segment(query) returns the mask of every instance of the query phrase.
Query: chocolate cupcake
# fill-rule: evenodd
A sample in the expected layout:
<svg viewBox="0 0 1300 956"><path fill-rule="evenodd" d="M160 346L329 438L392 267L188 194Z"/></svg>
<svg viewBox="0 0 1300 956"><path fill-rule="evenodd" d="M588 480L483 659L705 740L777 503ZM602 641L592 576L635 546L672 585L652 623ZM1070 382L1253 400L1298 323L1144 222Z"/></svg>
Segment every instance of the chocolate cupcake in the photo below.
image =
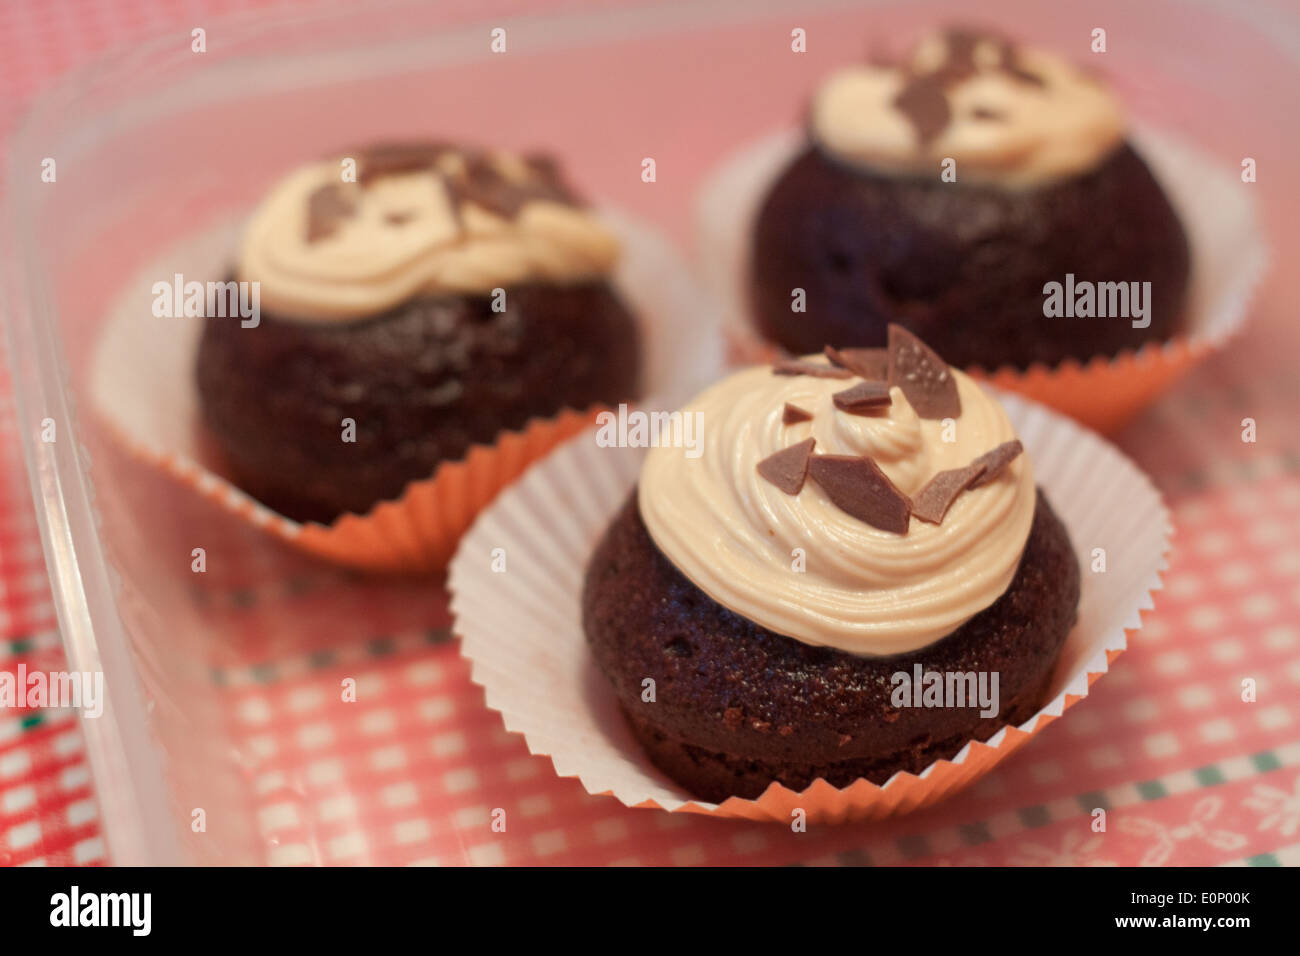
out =
<svg viewBox="0 0 1300 956"><path fill-rule="evenodd" d="M1079 568L1065 528L1035 484L1032 466L997 400L898 326L889 328L890 349L838 351L739 372L702 393L681 414L695 415L703 440L698 459L669 446L651 448L635 490L595 549L586 572L582 606L586 638L634 733L655 765L700 799L756 798L774 781L798 792L819 778L841 788L863 778L881 785L900 770L915 773L1010 724L1024 723L1043 705L1056 660L1077 615Z"/></svg>
<svg viewBox="0 0 1300 956"><path fill-rule="evenodd" d="M1112 355L1179 332L1189 274L1189 248L1184 230L1158 182L1127 140L1122 110L1101 81L1055 57L990 35L954 30L925 40L903 62L854 67L834 75L818 89L811 104L808 144L778 178L760 207L753 236L750 284L753 310L760 334L795 355L817 350L826 342L841 346L882 346L891 321L923 337L957 366L1018 367Z"/></svg>
<svg viewBox="0 0 1300 956"><path fill-rule="evenodd" d="M203 418L238 486L291 519L325 522L400 496L406 485L535 418L638 396L640 349L636 320L611 284L619 242L579 201L550 160L434 144L408 144L373 148L298 169L275 186L248 225L233 278L258 285L261 310L257 324L207 317L195 367Z"/></svg>

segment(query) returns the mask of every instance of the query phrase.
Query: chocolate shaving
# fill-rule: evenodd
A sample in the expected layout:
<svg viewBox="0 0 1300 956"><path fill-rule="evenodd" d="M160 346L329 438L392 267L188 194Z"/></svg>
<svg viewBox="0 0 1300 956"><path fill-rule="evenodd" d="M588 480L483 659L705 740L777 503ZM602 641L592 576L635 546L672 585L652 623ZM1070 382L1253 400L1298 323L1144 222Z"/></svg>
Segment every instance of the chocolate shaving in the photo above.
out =
<svg viewBox="0 0 1300 956"><path fill-rule="evenodd" d="M533 154L523 157L521 162L529 175L518 181L504 174L490 153L480 150L461 149L445 143L398 143L382 145L360 152L359 182L365 186L382 177L415 172L428 171L443 182L458 218L463 204L470 202L506 219L515 217L526 203L533 200L549 200L568 205L578 205L578 199L564 183L554 160L546 156ZM458 168L444 168L439 162L450 154L459 159Z"/></svg>
<svg viewBox="0 0 1300 956"><path fill-rule="evenodd" d="M951 108L947 98L947 90L985 69L975 60L975 51L981 42L993 43L997 54L996 69L1020 82L1041 87L1046 85L1043 77L1023 67L1019 61L1019 50L1012 42L999 36L954 28L944 33L945 59L939 68L921 74L910 66L904 68L904 84L892 103L911 123L922 146L928 144L940 134L951 121ZM977 109L973 115L979 119L1001 118L993 115L983 114Z"/></svg>
<svg viewBox="0 0 1300 956"><path fill-rule="evenodd" d="M975 57L976 48L981 41L988 40L1002 41L990 35L985 35L976 30L956 28L945 31L944 38L946 56L942 65L930 76L941 76L947 85L956 84L976 74L979 70ZM1000 59L1004 54L999 49Z"/></svg>
<svg viewBox="0 0 1300 956"><path fill-rule="evenodd" d="M801 491L809 470L809 463L815 443L815 439L809 438L776 453L759 462L757 468L758 474L787 495L797 495Z"/></svg>
<svg viewBox="0 0 1300 956"><path fill-rule="evenodd" d="M815 377L845 379L853 377L852 373L846 369L802 359L782 358L776 360L772 365L773 374L782 375L806 375Z"/></svg>
<svg viewBox="0 0 1300 956"><path fill-rule="evenodd" d="M970 488L977 488L987 484L1001 475L1008 465L1023 452L1023 444L1018 440L1012 440L1001 444L990 451L978 457L972 461L972 465L982 465L985 470L970 484Z"/></svg>
<svg viewBox="0 0 1300 956"><path fill-rule="evenodd" d="M985 471L985 465L977 461L962 468L941 471L930 480L912 500L912 514L919 519L934 524L939 524L955 499L964 490Z"/></svg>
<svg viewBox="0 0 1300 956"><path fill-rule="evenodd" d="M784 404L782 420L784 425L789 425L812 420L813 414L788 402Z"/></svg>
<svg viewBox="0 0 1300 956"><path fill-rule="evenodd" d="M925 75L914 79L907 83L893 100L893 106L905 116L913 127L921 144L927 144L937 137L947 126L951 119L951 112L945 92L945 82L943 77L938 75Z"/></svg>
<svg viewBox="0 0 1300 956"><path fill-rule="evenodd" d="M911 505L909 500L890 480L870 458L834 455L813 456L808 463L808 473L826 493L836 507L853 517L879 529L900 534L907 534Z"/></svg>
<svg viewBox="0 0 1300 956"><path fill-rule="evenodd" d="M311 193L308 200L306 242L314 243L335 233L342 221L355 215L356 211L356 201L346 193L341 184L332 183L320 187Z"/></svg>
<svg viewBox="0 0 1300 956"><path fill-rule="evenodd" d="M531 171L540 178L557 182L561 180L560 166L554 158L546 154L529 154L524 157L524 161Z"/></svg>
<svg viewBox="0 0 1300 956"><path fill-rule="evenodd" d="M868 415L892 403L888 383L881 381L864 381L856 385L833 394L832 398L836 407L850 414L859 415Z"/></svg>
<svg viewBox="0 0 1300 956"><path fill-rule="evenodd" d="M888 326L889 358L888 383L900 387L919 418L937 420L960 417L961 407L956 381L946 363L917 337L900 326L892 323Z"/></svg>
<svg viewBox="0 0 1300 956"><path fill-rule="evenodd" d="M827 345L823 351L832 364L844 368L865 379L883 381L887 378L888 366L888 350L881 348L854 348L836 349Z"/></svg>
<svg viewBox="0 0 1300 956"><path fill-rule="evenodd" d="M490 157L482 153L465 154L465 166L463 174L449 178L448 185L458 207L468 201L498 215L514 218L528 201L542 199L570 205L575 204L575 198L559 180L554 164L544 165L541 157L534 156L525 163L536 176L523 182L517 182L504 175Z"/></svg>
<svg viewBox="0 0 1300 956"><path fill-rule="evenodd" d="M993 43L997 54L997 62L994 68L1021 82L1039 86L1045 85L1042 77L1024 68L1019 61L1020 54L1017 45L1003 36L966 29L950 29L945 36L948 59L938 72L945 75L950 86L982 71L975 59L975 52L979 42Z"/></svg>
<svg viewBox="0 0 1300 956"><path fill-rule="evenodd" d="M433 169L438 159L453 148L444 143L394 143L380 145L361 151L358 181L364 185L382 177Z"/></svg>
<svg viewBox="0 0 1300 956"><path fill-rule="evenodd" d="M1043 77L1014 63L1008 64L1004 62L1003 69L1014 78L1027 84L1042 87L1046 85Z"/></svg>

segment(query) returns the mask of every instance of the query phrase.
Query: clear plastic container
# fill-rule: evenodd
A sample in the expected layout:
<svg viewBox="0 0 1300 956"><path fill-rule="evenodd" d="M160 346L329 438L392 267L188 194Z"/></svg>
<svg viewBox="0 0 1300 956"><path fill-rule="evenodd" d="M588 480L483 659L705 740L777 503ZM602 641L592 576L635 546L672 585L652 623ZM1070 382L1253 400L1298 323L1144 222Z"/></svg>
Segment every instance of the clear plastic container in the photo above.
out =
<svg viewBox="0 0 1300 956"><path fill-rule="evenodd" d="M104 672L109 697L102 718L82 720L111 858L117 864L477 861L464 829L484 826L441 788L424 785L474 761L454 735L469 727L469 751L505 736L475 690L450 714L436 707L438 681L462 682L438 582L361 579L301 558L197 499L115 446L89 406L86 386L98 327L125 283L172 244L251 205L277 174L303 159L371 139L423 135L553 150L586 192L659 226L686 244L693 191L713 165L744 144L795 121L816 78L880 41L897 42L966 9L957 5L778 4L727 2L583 5L552 15L510 16L511 5L385 4L208 21L206 53L193 53L187 35L169 35L107 56L42 96L14 140L7 173L6 314L26 456L70 668ZM1255 81L1265 31L1296 50L1294 18L1278 9L1103 2L1069 11L1027 2L981 9L979 19L1082 56L1093 25L1107 27L1113 51L1104 63L1135 112L1174 127L1231 163L1246 132L1264 155L1275 140L1264 117L1286 118L1289 89ZM376 774L396 788L408 783L426 826L395 840L368 808ZM327 717L334 706L356 706L358 732L404 727L404 760L384 766ZM357 705L327 699L350 672L365 676ZM793 28L807 30L808 54L790 52ZM57 160L57 183L38 180L44 157ZM491 52L492 28L506 29L506 53ZM190 570L195 546L207 550L207 572ZM642 160L656 159L656 182L641 181ZM41 441L41 421L56 422L57 441ZM298 720L303 709L324 708L318 724Z"/></svg>

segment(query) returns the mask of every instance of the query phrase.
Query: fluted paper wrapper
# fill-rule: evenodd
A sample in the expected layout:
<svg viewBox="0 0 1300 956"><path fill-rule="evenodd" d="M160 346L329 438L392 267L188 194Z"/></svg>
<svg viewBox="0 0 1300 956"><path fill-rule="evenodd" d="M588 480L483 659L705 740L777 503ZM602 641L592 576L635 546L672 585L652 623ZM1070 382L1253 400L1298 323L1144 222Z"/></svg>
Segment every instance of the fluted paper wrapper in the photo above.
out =
<svg viewBox="0 0 1300 956"><path fill-rule="evenodd" d="M551 757L558 775L577 778L590 793L611 795L628 806L789 823L793 809L802 808L810 821L833 822L880 818L930 805L979 778L1080 699L1127 644L1128 634L1140 627L1165 568L1171 526L1159 493L1136 466L1102 438L1042 406L1013 395L1003 395L1004 404L1033 462L1037 479L1068 528L1083 573L1078 621L1059 658L1045 707L1019 727L1004 726L985 743L972 741L950 760L939 760L919 774L899 773L881 786L862 780L841 790L820 780L798 794L774 782L759 799L732 798L719 805L698 801L651 765L626 726L613 693L593 661L582 630L580 601L586 565L594 546L637 479L644 449L599 447L592 429L554 450L484 512L464 538L448 572L454 622L473 680L484 688L487 705L500 712L508 730L522 734L531 753ZM1105 571L1095 571L1097 548L1105 550Z"/></svg>
<svg viewBox="0 0 1300 956"><path fill-rule="evenodd" d="M967 369L974 376L1049 405L1106 434L1117 430L1240 329L1252 295L1267 266L1268 255L1251 196L1252 185L1241 182L1240 170L1217 162L1194 146L1164 132L1140 128L1129 138L1166 192L1183 223L1191 250L1191 274L1182 332L1169 340L1082 361L1070 359L1053 366L1034 364L1024 371L1007 366L995 370ZM748 315L747 260L757 213L772 184L807 141L803 131L785 131L745 148L713 173L701 191L697 211L700 274L723 315L729 358L734 364L745 365L770 360L778 350L758 336Z"/></svg>
<svg viewBox="0 0 1300 956"><path fill-rule="evenodd" d="M423 573L444 569L459 539L477 514L531 463L590 424L600 409L565 410L552 417L534 419L518 431L503 431L493 443L473 446L462 460L443 463L428 478L411 482L396 500L380 502L365 514L344 514L328 525L297 522L266 507L224 478L203 435L193 370L203 319L161 319L151 315L151 286L178 273L188 280L208 281L225 275L232 250L237 249L239 222L221 224L174 248L136 276L110 314L96 348L91 382L92 407L115 440L134 456L161 469L228 512L300 550L333 563L371 572ZM700 295L671 245L655 232L622 215L608 213L603 217L620 238L623 254L613 282L639 320L643 350L643 383L647 392L684 398L715 374L721 362L721 338L700 310Z"/></svg>

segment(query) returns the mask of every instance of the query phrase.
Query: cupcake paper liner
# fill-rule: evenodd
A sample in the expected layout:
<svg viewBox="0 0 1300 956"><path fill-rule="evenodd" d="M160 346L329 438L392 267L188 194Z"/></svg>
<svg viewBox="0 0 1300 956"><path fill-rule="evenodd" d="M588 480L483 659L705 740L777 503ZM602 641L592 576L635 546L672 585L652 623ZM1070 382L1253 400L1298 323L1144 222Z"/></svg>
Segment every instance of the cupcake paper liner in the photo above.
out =
<svg viewBox="0 0 1300 956"><path fill-rule="evenodd" d="M1196 147L1164 132L1139 127L1129 138L1168 195L1185 228L1191 249L1191 275L1182 333L1164 342L1150 342L1138 349L1081 360L1070 359L1050 367L1039 363L1023 371L1007 366L994 370L968 369L973 375L1051 406L1106 434L1118 429L1240 329L1255 288L1267 268L1268 256L1248 184L1241 183L1239 172L1214 160ZM722 311L729 361L740 365L767 361L778 352L776 347L760 339L748 316L747 259L754 221L771 184L807 141L803 131L786 131L767 138L737 153L708 178L696 207L701 277Z"/></svg>
<svg viewBox="0 0 1300 956"><path fill-rule="evenodd" d="M881 786L862 780L842 789L819 780L798 794L774 782L758 799L732 798L718 805L697 800L652 765L623 721L612 689L598 670L585 642L580 605L585 569L594 546L637 479L644 449L598 447L591 429L554 450L486 509L463 539L448 571L454 624L474 681L483 687L488 706L500 712L508 730L522 734L531 753L550 757L559 776L576 777L590 793L610 795L628 806L789 823L793 809L802 808L811 823L883 818L930 805L977 779L1083 697L1127 644L1127 632L1139 628L1165 568L1172 525L1159 494L1144 474L1104 439L1038 404L1010 394L999 395L1034 464L1036 476L1069 531L1082 571L1079 619L1057 661L1045 707L1019 727L1005 726L984 743L972 741L950 760L938 760L919 774L900 772ZM1105 571L1094 571L1096 547L1105 550Z"/></svg>
<svg viewBox="0 0 1300 956"><path fill-rule="evenodd" d="M203 430L193 369L203 320L153 317L151 285L177 274L200 281L223 276L239 239L239 221L219 224L174 247L136 275L110 313L96 346L91 377L91 406L112 437L132 455L164 471L229 512L302 551L333 563L370 572L425 573L444 569L460 537L481 509L537 459L590 424L600 409L565 410L552 417L533 419L521 430L502 432L492 444L475 445L462 460L442 463L430 477L411 482L398 499L380 502L365 514L344 514L328 525L293 521L258 502L220 474L219 457ZM602 215L623 243L623 256L613 282L640 320L643 350L643 384L647 392L684 398L716 373L721 364L721 339L700 306L700 296L673 247L655 231L615 212ZM697 346L684 355L679 347L686 340Z"/></svg>

